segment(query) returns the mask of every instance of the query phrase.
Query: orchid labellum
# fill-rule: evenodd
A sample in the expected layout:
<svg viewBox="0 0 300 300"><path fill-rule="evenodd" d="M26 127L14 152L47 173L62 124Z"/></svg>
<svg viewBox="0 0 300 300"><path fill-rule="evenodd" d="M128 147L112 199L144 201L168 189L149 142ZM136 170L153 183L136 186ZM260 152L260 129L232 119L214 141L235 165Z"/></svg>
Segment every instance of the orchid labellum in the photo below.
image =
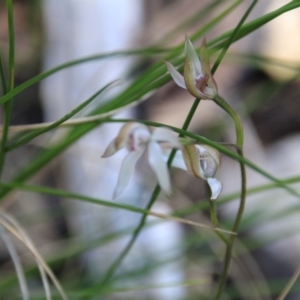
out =
<svg viewBox="0 0 300 300"><path fill-rule="evenodd" d="M211 191L211 195L210 199L213 200L217 199L220 194L222 190L222 183L215 178L215 176L219 168L220 162L220 156L219 152L215 149L206 145L201 145L191 144L182 147L182 151L177 151L174 159L172 165L174 167L180 168L187 171L189 174L198 178L206 180ZM165 160L168 155L168 153L165 153Z"/></svg>

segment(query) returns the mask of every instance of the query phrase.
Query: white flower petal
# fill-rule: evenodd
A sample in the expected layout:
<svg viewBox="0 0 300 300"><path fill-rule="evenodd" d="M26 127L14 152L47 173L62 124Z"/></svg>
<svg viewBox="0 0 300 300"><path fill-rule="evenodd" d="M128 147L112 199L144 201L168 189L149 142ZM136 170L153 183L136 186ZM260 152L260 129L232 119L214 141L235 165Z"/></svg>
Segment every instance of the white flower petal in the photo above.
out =
<svg viewBox="0 0 300 300"><path fill-rule="evenodd" d="M200 75L202 75L202 70L200 61L192 43L186 34L185 47L185 52L186 56L190 58L193 65L195 69L196 77L197 77Z"/></svg>
<svg viewBox="0 0 300 300"><path fill-rule="evenodd" d="M172 167L180 168L181 169L187 171L187 168L183 158L182 152L183 151L180 150L176 151L176 153L172 162Z"/></svg>
<svg viewBox="0 0 300 300"><path fill-rule="evenodd" d="M120 130L118 135L115 140L116 140L115 145L117 149L120 149L126 146L130 148L131 144L131 143L136 144L136 140L138 136L142 136L147 134L149 135L150 133L147 127L143 124L135 122L128 122L123 125ZM135 138L135 141L131 141L130 138L131 136Z"/></svg>
<svg viewBox="0 0 300 300"><path fill-rule="evenodd" d="M162 151L159 145L155 142L150 142L148 146L149 163L157 178L160 186L165 193L169 195L171 194L171 188L169 172L166 163L165 163Z"/></svg>
<svg viewBox="0 0 300 300"><path fill-rule="evenodd" d="M183 77L175 68L172 64L166 61L164 61L164 62L167 67L170 74L177 85L185 89L186 89L185 81Z"/></svg>
<svg viewBox="0 0 300 300"><path fill-rule="evenodd" d="M181 146L180 142L179 142L177 134L176 136L173 131L167 128L160 127L155 129L152 135L152 139L155 141L160 142L166 142L170 144L173 148L180 148Z"/></svg>
<svg viewBox="0 0 300 300"><path fill-rule="evenodd" d="M111 156L116 153L119 149L116 148L116 139L117 138L113 139L110 143L101 157L104 158Z"/></svg>
<svg viewBox="0 0 300 300"><path fill-rule="evenodd" d="M139 150L131 152L126 156L122 163L122 164L119 175L117 185L114 192L113 198L116 198L120 196L126 188L133 174L135 167L136 163L141 156L145 149L146 148L140 148Z"/></svg>
<svg viewBox="0 0 300 300"><path fill-rule="evenodd" d="M207 181L211 190L211 200L216 200L220 194L222 190L222 183L215 178L207 178Z"/></svg>
<svg viewBox="0 0 300 300"><path fill-rule="evenodd" d="M172 161L172 165L170 166L181 169L185 171L187 171L187 168L183 158L182 152L181 150L177 150L174 157ZM163 158L166 163L168 163L167 162L172 150L168 149L163 149L162 152Z"/></svg>

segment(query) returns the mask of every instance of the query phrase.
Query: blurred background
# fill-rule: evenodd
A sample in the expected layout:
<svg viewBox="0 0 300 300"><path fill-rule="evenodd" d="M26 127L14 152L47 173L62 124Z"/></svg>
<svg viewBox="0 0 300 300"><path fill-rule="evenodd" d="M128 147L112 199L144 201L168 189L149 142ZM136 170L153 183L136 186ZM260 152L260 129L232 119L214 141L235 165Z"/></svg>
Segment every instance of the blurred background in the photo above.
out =
<svg viewBox="0 0 300 300"><path fill-rule="evenodd" d="M99 289L102 279L125 247L141 218L140 214L54 196L27 192L13 191L2 200L2 210L11 213L22 225L52 268L71 299L208 299L215 288L222 265L223 247L214 232L178 223L151 218L129 253L109 281L105 291ZM186 33L190 36L218 16L223 15L205 35L208 41L235 27L252 1L140 0L63 0L13 0L16 52L16 87L44 71L69 61L97 54L123 50L147 48L168 49L183 43ZM220 94L239 112L245 127L245 156L265 170L279 178L299 181L300 118L299 107L300 88L298 78L300 63L300 10L296 9L284 14L232 45L215 75ZM246 208L224 299L275 299L300 264L299 199L280 189L266 189L259 193L251 192L253 188L270 182L253 170L248 169L248 195ZM14 98L11 125L32 124L57 120L109 82L120 78L120 83L91 104L81 115L86 115L119 94L146 70L167 55L159 54L113 56L91 61L63 70L28 88ZM92 197L142 207L146 205L157 182L145 158L140 162L128 189L119 199L111 199L125 151L108 159L100 158L107 145L117 134L121 124L106 123L89 132L60 155L51 160L27 182L66 190ZM143 97L137 106L118 113L116 117L146 119L181 128L194 99L191 95L171 82ZM205 183L189 176L184 171L172 170L173 195L169 198L161 194L152 209L165 215L181 211L186 219L210 225L210 221ZM202 101L189 129L193 132L218 142L234 142L234 127L228 116L211 101ZM70 135L70 129L59 129L40 136L24 146L8 153L2 180L11 180L43 151ZM220 223L229 229L237 210L238 202L239 165L222 154L222 164L217 177L223 182L223 192L218 204ZM0 299L22 299L11 258L4 245L0 243ZM22 244L15 242L25 267L31 299L44 299L36 265ZM0 1L0 47L4 70L8 69L8 34L6 4ZM279 8L290 0L259 1L246 21L251 21ZM297 285L286 299L299 299L300 291ZM196 47L201 46L202 36L193 41ZM210 57L213 62L216 58L216 53Z"/></svg>

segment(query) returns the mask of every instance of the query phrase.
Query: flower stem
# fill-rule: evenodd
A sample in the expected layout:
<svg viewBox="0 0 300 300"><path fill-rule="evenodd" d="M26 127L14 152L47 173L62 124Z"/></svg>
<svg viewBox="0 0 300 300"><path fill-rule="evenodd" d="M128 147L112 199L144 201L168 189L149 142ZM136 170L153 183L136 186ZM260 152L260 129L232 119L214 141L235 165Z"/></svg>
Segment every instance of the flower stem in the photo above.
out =
<svg viewBox="0 0 300 300"><path fill-rule="evenodd" d="M243 126L239 116L227 102L219 95L215 97L214 101L231 116L235 124L236 138L237 151L240 157L243 158L243 145L244 137ZM226 246L226 250L223 269L221 275L217 292L215 300L221 299L224 287L226 283L229 271L230 264L232 256L232 252L234 244L235 239L237 235L231 235L228 243ZM232 231L237 233L240 225L243 213L245 207L246 195L246 174L245 163L242 161L240 161L241 181L241 190L240 201L238 211L234 223Z"/></svg>
<svg viewBox="0 0 300 300"><path fill-rule="evenodd" d="M211 221L212 221L214 227L217 228L219 227L219 224L217 216L217 212L216 205L215 201L209 200L210 212ZM215 232L222 241L227 245L229 244L229 240L222 232L216 231Z"/></svg>
<svg viewBox="0 0 300 300"><path fill-rule="evenodd" d="M140 222L134 231L132 236L130 240L126 246L117 258L110 267L106 273L104 277L99 284L99 289L103 289L113 276L115 272L124 259L131 249L141 231L145 224L148 215L144 213ZM183 130L187 130L189 126L197 108L200 102L200 99L196 98L190 110L182 127ZM156 186L147 205L145 209L149 211L156 200L161 190L159 185ZM170 167L176 153L176 149L173 149L168 159L167 165ZM179 134L179 138L183 136L183 134Z"/></svg>

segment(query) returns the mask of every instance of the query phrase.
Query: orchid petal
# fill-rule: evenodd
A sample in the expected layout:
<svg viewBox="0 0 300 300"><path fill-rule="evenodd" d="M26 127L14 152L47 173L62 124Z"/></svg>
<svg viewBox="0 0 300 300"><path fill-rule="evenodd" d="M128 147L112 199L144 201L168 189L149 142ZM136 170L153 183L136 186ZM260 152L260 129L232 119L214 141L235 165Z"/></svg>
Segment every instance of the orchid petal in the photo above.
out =
<svg viewBox="0 0 300 300"><path fill-rule="evenodd" d="M198 178L206 179L203 172L202 168L200 167L199 156L199 152L196 146L192 144L191 145L187 145L182 148L182 150L183 158L187 168L187 171L189 174Z"/></svg>
<svg viewBox="0 0 300 300"><path fill-rule="evenodd" d="M186 89L185 81L183 77L175 68L172 64L166 61L164 61L165 64L169 72L176 84L182 88Z"/></svg>
<svg viewBox="0 0 300 300"><path fill-rule="evenodd" d="M116 148L116 139L117 138L113 139L110 143L101 157L104 158L111 156L116 153L119 149Z"/></svg>
<svg viewBox="0 0 300 300"><path fill-rule="evenodd" d="M148 127L143 124L135 122L129 122L125 124L124 124L120 130L115 142L115 145L117 149L120 149L128 145L130 135L131 135L137 130L144 130L145 132L149 132Z"/></svg>
<svg viewBox="0 0 300 300"><path fill-rule="evenodd" d="M200 48L200 53L199 58L200 56L201 63L203 74L209 74L211 77L211 73L210 66L209 57L206 45L206 39L204 38L202 42L202 46Z"/></svg>
<svg viewBox="0 0 300 300"><path fill-rule="evenodd" d="M215 178L207 178L207 182L211 190L211 200L216 200L220 194L222 190L222 183Z"/></svg>
<svg viewBox="0 0 300 300"><path fill-rule="evenodd" d="M183 158L182 152L181 150L177 150L173 159L172 162L171 166L177 168L187 171L187 168ZM168 149L163 149L163 151L162 152L164 161L167 163L167 162L172 150Z"/></svg>
<svg viewBox="0 0 300 300"><path fill-rule="evenodd" d="M169 195L171 194L171 188L169 172L166 163L165 163L162 151L159 145L155 142L150 142L148 146L149 163L157 178L160 186L165 193Z"/></svg>
<svg viewBox="0 0 300 300"><path fill-rule="evenodd" d="M211 73L210 67L209 56L207 51L205 38L200 49L200 61L195 50L190 40L186 35L186 40L185 47L186 57L184 65L184 78L187 89L192 95L198 98L207 99L213 99L217 94L217 86Z"/></svg>
<svg viewBox="0 0 300 300"><path fill-rule="evenodd" d="M181 146L177 136L175 135L173 131L167 128L160 127L155 129L152 135L152 139L157 142L165 142L169 143L172 147L176 148L180 148Z"/></svg>
<svg viewBox="0 0 300 300"><path fill-rule="evenodd" d="M193 45L187 35L186 34L185 45L185 52L186 56L190 59L193 66L194 66L195 76L196 77L203 74L203 73L200 61Z"/></svg>
<svg viewBox="0 0 300 300"><path fill-rule="evenodd" d="M113 198L116 198L120 196L126 188L133 174L135 167L136 163L141 156L145 149L145 147L141 148L136 151L131 152L127 155L123 161L120 171L118 179L117 186L114 192Z"/></svg>
<svg viewBox="0 0 300 300"><path fill-rule="evenodd" d="M176 153L172 162L172 167L180 168L181 169L187 171L187 168L183 158L182 152L183 151L180 150L176 151Z"/></svg>
<svg viewBox="0 0 300 300"><path fill-rule="evenodd" d="M205 84L206 86L207 79L205 78L201 75L197 76L195 69L195 67L191 60L189 56L187 56L184 63L184 79L186 87L190 94L197 98L203 99L207 98L207 95L203 92L204 88L202 90L198 89L197 84L196 86L197 80L201 83L201 86Z"/></svg>

